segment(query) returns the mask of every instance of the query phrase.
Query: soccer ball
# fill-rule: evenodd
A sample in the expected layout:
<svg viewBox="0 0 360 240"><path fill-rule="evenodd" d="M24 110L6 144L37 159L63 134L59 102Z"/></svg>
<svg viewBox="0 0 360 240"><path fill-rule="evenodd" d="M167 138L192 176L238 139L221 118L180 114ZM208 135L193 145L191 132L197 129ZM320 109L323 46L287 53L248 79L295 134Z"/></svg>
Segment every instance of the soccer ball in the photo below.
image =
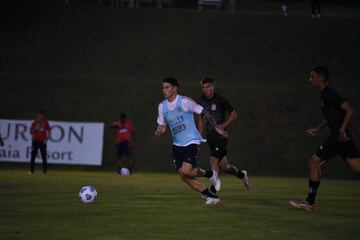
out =
<svg viewBox="0 0 360 240"><path fill-rule="evenodd" d="M128 168L122 168L121 171L121 175L124 176L129 176L130 174L130 172Z"/></svg>
<svg viewBox="0 0 360 240"><path fill-rule="evenodd" d="M84 203L89 203L95 201L97 197L97 193L96 189L91 186L85 186L80 189L79 196L80 200Z"/></svg>

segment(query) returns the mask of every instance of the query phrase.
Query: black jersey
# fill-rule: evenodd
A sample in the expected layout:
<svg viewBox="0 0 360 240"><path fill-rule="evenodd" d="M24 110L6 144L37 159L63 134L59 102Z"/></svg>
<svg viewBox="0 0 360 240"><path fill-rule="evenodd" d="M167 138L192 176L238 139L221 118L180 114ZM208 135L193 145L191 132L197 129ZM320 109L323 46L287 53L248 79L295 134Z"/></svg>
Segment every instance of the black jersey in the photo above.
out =
<svg viewBox="0 0 360 240"><path fill-rule="evenodd" d="M207 111L213 116L217 124L221 124L224 123L226 117L226 113L230 113L235 110L234 109L228 101L223 97L215 93L213 97L211 99L207 99L205 95L201 96L198 100L198 103ZM214 131L206 121L206 127L207 133L211 133Z"/></svg>
<svg viewBox="0 0 360 240"><path fill-rule="evenodd" d="M340 96L338 94L334 89L328 86L326 86L321 93L321 99L320 103L321 109L329 127L331 132L331 135L337 138L339 130L341 127L343 123L345 115L345 111L340 107L345 100ZM349 126L347 130L346 128L346 133L351 136L350 130Z"/></svg>

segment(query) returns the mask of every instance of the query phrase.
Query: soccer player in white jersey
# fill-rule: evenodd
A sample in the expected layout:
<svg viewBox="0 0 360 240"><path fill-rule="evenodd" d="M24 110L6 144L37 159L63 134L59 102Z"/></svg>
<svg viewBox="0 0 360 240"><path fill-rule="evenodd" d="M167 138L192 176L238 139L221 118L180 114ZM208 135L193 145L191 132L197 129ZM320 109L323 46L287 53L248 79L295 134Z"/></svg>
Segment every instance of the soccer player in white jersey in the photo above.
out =
<svg viewBox="0 0 360 240"><path fill-rule="evenodd" d="M197 162L199 158L200 143L204 140L198 131L195 124L193 113L201 115L209 121L217 132L224 137L228 136L225 131L217 127L214 118L198 104L190 98L178 94L179 85L177 80L171 76L163 80L162 91L165 98L159 105L158 108L157 128L155 132L155 137L160 137L166 130L166 126L168 125L171 131L173 143L172 153L173 157L173 162L182 180L186 183L193 189L203 194L206 198L206 204L213 204L217 205L221 202L217 195L213 193L200 181L195 177L207 177L216 188L220 189L220 181L216 173L211 170L204 170L197 166Z"/></svg>

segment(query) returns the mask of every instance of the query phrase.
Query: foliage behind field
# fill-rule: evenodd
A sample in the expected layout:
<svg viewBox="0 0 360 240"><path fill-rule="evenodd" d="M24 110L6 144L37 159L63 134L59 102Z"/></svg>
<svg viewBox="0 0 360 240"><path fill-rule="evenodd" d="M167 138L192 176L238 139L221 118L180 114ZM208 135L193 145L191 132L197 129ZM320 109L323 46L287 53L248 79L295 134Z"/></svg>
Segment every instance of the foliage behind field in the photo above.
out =
<svg viewBox="0 0 360 240"><path fill-rule="evenodd" d="M355 17L326 17L316 20L303 16L285 18L271 14L259 15L212 11L204 12L184 10L114 9L106 7L100 8L94 5L28 4L10 12L1 19L2 35L0 39L1 118L30 119L41 108L46 110L49 118L54 120L111 122L122 112L127 112L139 130L135 151L138 169L145 171L172 171L169 135L155 142L152 135L155 125L157 105L162 98L159 84L165 76L175 76L179 79L182 93L197 99L200 93L199 81L202 76L210 75L216 77L218 92L226 96L238 111L240 118L230 130L229 159L257 174L306 175L308 159L324 137L313 139L306 137L305 129L316 125L323 119L319 110L319 94L309 86L308 79L309 68L315 64L326 64L332 72L331 82L356 108L360 107L358 72L360 65L358 59L360 36L359 30L353 27L360 25L360 19ZM105 129L104 167L114 167L113 132ZM325 171L328 176L344 177L348 171L338 158ZM207 165L207 151L204 145L201 163ZM355 130L360 128L359 116L354 117Z"/></svg>

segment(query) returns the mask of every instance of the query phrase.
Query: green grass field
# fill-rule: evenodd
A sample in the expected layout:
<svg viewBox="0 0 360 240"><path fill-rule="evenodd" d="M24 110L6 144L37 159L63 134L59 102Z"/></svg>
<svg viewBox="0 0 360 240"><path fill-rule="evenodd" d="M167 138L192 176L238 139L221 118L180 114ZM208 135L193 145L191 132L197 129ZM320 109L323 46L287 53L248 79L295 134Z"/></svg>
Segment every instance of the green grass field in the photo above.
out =
<svg viewBox="0 0 360 240"><path fill-rule="evenodd" d="M197 194L184 185L175 174L162 174L138 173L132 177L122 177L106 172L65 172L57 171L44 175L39 172L29 176L26 171L2 169L0 173L0 188L1 192L0 205L0 239L277 239L358 239L360 218L360 194L358 181L323 180L318 199L318 206L314 212L307 212L291 208L288 204L289 199L303 197L306 190L306 179L291 178L253 177L254 190L247 191L237 179L227 176L222 178L223 186L221 193L223 204L219 206L206 206ZM82 185L94 185L99 193L97 202L90 204L82 204L78 198L78 192Z"/></svg>

